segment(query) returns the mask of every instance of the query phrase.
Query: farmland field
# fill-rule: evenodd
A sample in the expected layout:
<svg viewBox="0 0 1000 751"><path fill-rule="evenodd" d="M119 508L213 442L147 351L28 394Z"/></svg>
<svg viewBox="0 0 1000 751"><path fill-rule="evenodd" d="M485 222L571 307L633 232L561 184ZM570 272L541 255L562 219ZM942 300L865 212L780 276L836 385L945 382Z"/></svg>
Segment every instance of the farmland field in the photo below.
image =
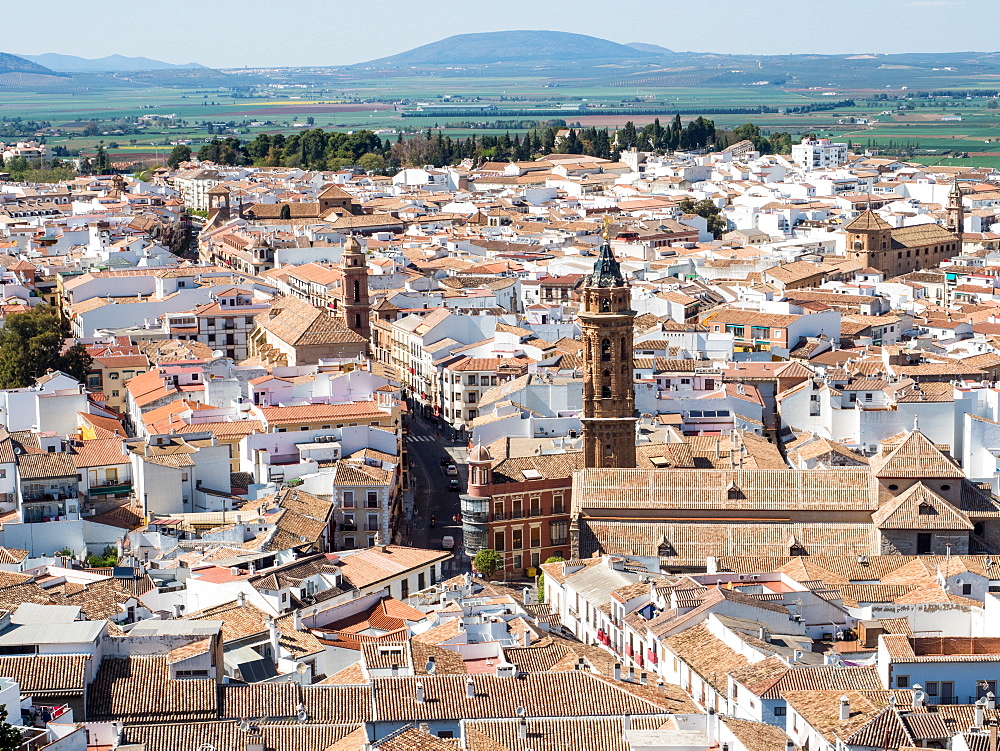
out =
<svg viewBox="0 0 1000 751"><path fill-rule="evenodd" d="M452 136L500 134L510 127L495 128L496 120L526 122L560 119L571 125L606 127L613 130L631 120L639 127L658 117L665 122L679 109L685 122L702 113L725 130L752 121L766 134L785 131L796 137L809 132L851 142L855 148L874 148L919 159L962 157L961 164L994 166L1000 158L1000 118L995 101L982 97L929 97L905 90L796 88L767 85L659 87L645 83L649 78L614 83L565 80L556 84L542 76L505 77L425 75L392 76L333 74L274 74L274 80L235 73L224 77L228 87L217 86L219 75L202 86L157 85L138 87L132 82L71 92L5 92L0 99L0 118L45 121L52 127L42 132L49 144L87 157L102 143L115 161L162 162L174 143L188 141L195 151L213 137L237 136L248 140L261 132L289 134L310 127L344 130L375 129L385 139L433 128ZM535 109L549 114L510 117L492 114L486 107L523 113ZM821 111L785 113L785 109L813 106ZM840 100L854 99L856 106L833 108ZM662 114L629 114L629 108ZM769 111L748 113L737 111L763 107ZM449 106L465 114L452 117ZM432 107L435 111L424 116L420 110ZM985 82L962 82L973 88Z"/></svg>

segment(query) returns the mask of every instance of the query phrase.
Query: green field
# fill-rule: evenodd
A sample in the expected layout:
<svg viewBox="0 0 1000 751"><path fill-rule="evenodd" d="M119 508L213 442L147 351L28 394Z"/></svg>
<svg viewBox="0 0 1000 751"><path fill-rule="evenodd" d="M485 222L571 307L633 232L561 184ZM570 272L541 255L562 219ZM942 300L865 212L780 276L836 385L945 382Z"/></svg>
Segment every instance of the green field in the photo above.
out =
<svg viewBox="0 0 1000 751"><path fill-rule="evenodd" d="M492 121L498 118L484 112L480 118L440 115L403 118L399 110L421 103L438 106L451 102L463 107L488 104L504 109L587 107L586 111L570 110L563 117L568 122L616 129L632 118L638 127L652 121L653 115L601 115L601 107L637 107L692 112L681 117L686 121L701 113L726 130L750 121L768 132L815 133L851 141L856 147L909 148L938 152L937 159L971 153L961 164L995 166L1000 151L1000 110L990 108L986 98L905 99L916 92L888 91L889 100L877 98L870 89L856 92L839 88L834 98L817 89L794 90L771 85L657 87L630 80L628 86L566 81L554 86L544 77L497 78L432 75L353 78L342 74L317 76L312 84L282 82L264 85L258 80L234 75L232 87L125 86L64 93L4 92L0 100L0 118L51 122L51 130L43 133L49 144L89 156L98 145L117 144L110 152L114 161L162 162L174 141L190 140L195 151L213 136L204 124L213 124L218 135L251 139L259 132L292 133L305 127L306 118L313 118L313 127L343 130L384 130L383 138L395 138L395 132L440 129L450 136L495 135L503 131L494 128L442 127L451 121ZM780 114L711 113L714 108L789 108L817 105L854 97L857 106L817 112ZM172 121L137 124L135 118L173 115ZM842 122L851 118L878 118L873 126ZM963 122L941 121L946 115L962 115ZM961 85L976 86L982 82L968 81ZM901 104L912 109L896 111Z"/></svg>

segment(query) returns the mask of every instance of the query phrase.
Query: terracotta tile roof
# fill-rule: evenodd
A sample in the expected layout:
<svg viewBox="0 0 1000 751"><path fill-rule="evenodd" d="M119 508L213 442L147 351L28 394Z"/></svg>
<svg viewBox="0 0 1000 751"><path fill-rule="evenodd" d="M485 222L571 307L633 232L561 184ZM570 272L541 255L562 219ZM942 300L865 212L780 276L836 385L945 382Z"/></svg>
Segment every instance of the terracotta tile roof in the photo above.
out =
<svg viewBox="0 0 1000 751"><path fill-rule="evenodd" d="M731 677L760 699L779 699L786 691L831 690L879 690L881 686L877 671L873 666L857 667L843 667L827 665L790 666L780 657L772 657L731 672Z"/></svg>
<svg viewBox="0 0 1000 751"><path fill-rule="evenodd" d="M743 655L736 652L709 631L707 624L703 622L664 639L662 644L687 664L707 683L723 693L728 692L727 673L748 665L748 659Z"/></svg>
<svg viewBox="0 0 1000 751"><path fill-rule="evenodd" d="M319 421L328 419L333 420L364 420L373 421L386 418L386 412L379 409L376 402L370 401L363 401L346 404L315 404L296 406L274 407L264 407L260 410L269 426Z"/></svg>
<svg viewBox="0 0 1000 751"><path fill-rule="evenodd" d="M95 721L148 722L209 720L217 717L216 682L210 679L171 680L167 659L163 656L120 656L110 655L104 657L95 678L88 691L88 719ZM154 685L157 691L149 690Z"/></svg>
<svg viewBox="0 0 1000 751"><path fill-rule="evenodd" d="M43 655L0 656L0 675L14 679L24 693L37 697L48 695L82 694L85 688L88 665L91 659L90 655Z"/></svg>
<svg viewBox="0 0 1000 751"><path fill-rule="evenodd" d="M123 730L121 746L140 746L146 751L176 751L180 749L196 749L210 746L217 751L245 751L249 735L240 729L238 719L224 721L159 724L127 725ZM277 724L261 723L259 727L260 743L267 749L299 749L303 751L331 751L337 743L357 731L357 725Z"/></svg>
<svg viewBox="0 0 1000 751"><path fill-rule="evenodd" d="M64 453L39 453L37 454L23 454L18 457L18 470L22 480L42 480L53 478L75 477L78 472L71 455Z"/></svg>
<svg viewBox="0 0 1000 751"><path fill-rule="evenodd" d="M361 588L367 587L412 569L450 558L452 554L447 551L430 550L401 546L388 545L383 551L377 548L372 548L355 551L345 551L340 554L341 573L356 587Z"/></svg>
<svg viewBox="0 0 1000 751"><path fill-rule="evenodd" d="M931 477L958 478L962 477L962 470L940 450L922 432L914 431L905 435L902 441L883 456L873 458L871 462L872 470L878 478L903 477L927 478Z"/></svg>
<svg viewBox="0 0 1000 751"><path fill-rule="evenodd" d="M72 451L72 457L75 467L80 468L101 467L128 464L130 461L128 453L125 451L122 439L116 438L98 438L79 442L83 445L75 446Z"/></svg>
<svg viewBox="0 0 1000 751"><path fill-rule="evenodd" d="M346 327L343 321L328 311L317 308L307 302L295 297L284 297L275 301L270 310L255 316L255 323L282 341L294 346L304 346L337 343L365 343L365 339Z"/></svg>
<svg viewBox="0 0 1000 751"><path fill-rule="evenodd" d="M972 530L974 526L967 515L919 481L900 495L882 506L872 516L873 523L880 529L894 529L917 530L933 529L938 530Z"/></svg>

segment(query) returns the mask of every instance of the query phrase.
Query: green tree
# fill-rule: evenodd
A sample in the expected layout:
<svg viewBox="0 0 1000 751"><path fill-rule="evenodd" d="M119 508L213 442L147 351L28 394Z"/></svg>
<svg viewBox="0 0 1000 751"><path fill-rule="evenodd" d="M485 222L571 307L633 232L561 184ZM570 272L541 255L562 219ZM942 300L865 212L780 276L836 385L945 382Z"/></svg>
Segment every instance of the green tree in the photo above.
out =
<svg viewBox="0 0 1000 751"><path fill-rule="evenodd" d="M82 381L90 367L90 358L82 348L72 347L63 354L62 350L64 337L55 308L47 305L42 305L25 312L9 315L0 331L0 389L27 387L49 370L62 370Z"/></svg>
<svg viewBox="0 0 1000 751"><path fill-rule="evenodd" d="M24 739L20 730L7 721L8 717L8 712L5 706L0 706L0 751L16 751L24 743Z"/></svg>
<svg viewBox="0 0 1000 751"><path fill-rule="evenodd" d="M280 211L279 218L283 220L287 220L291 219L291 210L289 204L282 204Z"/></svg>
<svg viewBox="0 0 1000 751"><path fill-rule="evenodd" d="M479 551L475 556L472 563L473 568L485 579L489 578L502 569L504 564L502 553L489 548L486 548Z"/></svg>
<svg viewBox="0 0 1000 751"><path fill-rule="evenodd" d="M707 220L707 228L716 238L720 238L727 228L726 220L721 215L721 209L708 199L704 199L694 203L691 199L685 199L680 202L679 206L685 213L699 215Z"/></svg>
<svg viewBox="0 0 1000 751"><path fill-rule="evenodd" d="M186 145L181 144L174 146L167 160L167 166L172 169L176 169L180 163L185 162L190 160L192 152L190 147Z"/></svg>
<svg viewBox="0 0 1000 751"><path fill-rule="evenodd" d="M358 158L358 165L367 172L378 173L383 172L386 168L386 160L382 155L369 152Z"/></svg>
<svg viewBox="0 0 1000 751"><path fill-rule="evenodd" d="M116 565L118 561L118 550L109 544L103 550L101 555L87 555L87 561L88 565L93 568L99 568L112 567Z"/></svg>
<svg viewBox="0 0 1000 751"><path fill-rule="evenodd" d="M96 152L93 163L94 169L97 174L107 174L111 168L110 159L103 146L104 145L99 145Z"/></svg>

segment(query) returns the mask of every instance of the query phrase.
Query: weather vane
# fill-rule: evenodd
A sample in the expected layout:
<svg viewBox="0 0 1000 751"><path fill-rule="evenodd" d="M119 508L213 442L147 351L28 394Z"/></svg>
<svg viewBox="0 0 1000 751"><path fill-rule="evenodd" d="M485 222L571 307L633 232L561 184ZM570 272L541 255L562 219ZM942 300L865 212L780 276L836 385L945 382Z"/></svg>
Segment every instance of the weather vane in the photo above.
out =
<svg viewBox="0 0 1000 751"><path fill-rule="evenodd" d="M605 214L603 220L604 229L602 234L604 239L609 242L611 238L611 229L613 222L612 216Z"/></svg>

